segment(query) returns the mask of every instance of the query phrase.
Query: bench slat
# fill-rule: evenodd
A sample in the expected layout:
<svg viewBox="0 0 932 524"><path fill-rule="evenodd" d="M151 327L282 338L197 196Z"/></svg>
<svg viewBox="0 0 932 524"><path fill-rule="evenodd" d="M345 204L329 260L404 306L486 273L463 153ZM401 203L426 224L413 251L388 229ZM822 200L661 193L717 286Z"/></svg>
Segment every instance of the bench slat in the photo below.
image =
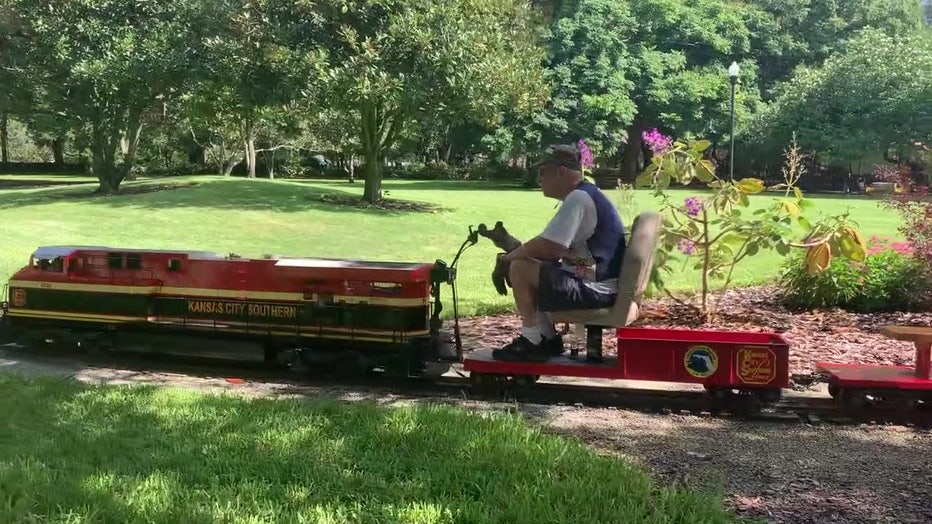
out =
<svg viewBox="0 0 932 524"><path fill-rule="evenodd" d="M879 331L886 336L898 340L925 343L932 342L932 327L908 326L882 326Z"/></svg>

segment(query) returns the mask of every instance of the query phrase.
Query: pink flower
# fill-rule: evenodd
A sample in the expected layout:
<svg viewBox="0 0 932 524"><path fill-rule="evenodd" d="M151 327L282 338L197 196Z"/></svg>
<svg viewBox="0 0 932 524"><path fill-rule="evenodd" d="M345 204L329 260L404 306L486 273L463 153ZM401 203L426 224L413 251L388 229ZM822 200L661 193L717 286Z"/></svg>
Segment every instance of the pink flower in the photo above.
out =
<svg viewBox="0 0 932 524"><path fill-rule="evenodd" d="M656 128L649 131L642 131L642 138L651 150L657 155L661 155L670 149L672 142L672 138L661 134Z"/></svg>
<svg viewBox="0 0 932 524"><path fill-rule="evenodd" d="M686 209L686 213L690 216L696 217L702 210L702 200L697 197L689 197L684 200L684 204Z"/></svg>
<svg viewBox="0 0 932 524"><path fill-rule="evenodd" d="M678 250L684 254L688 256L695 252L695 244L692 240L686 239L681 239L678 244Z"/></svg>
<svg viewBox="0 0 932 524"><path fill-rule="evenodd" d="M581 165L584 167L590 167L594 165L593 155L584 140L580 139L577 144L578 148L580 149L581 155Z"/></svg>

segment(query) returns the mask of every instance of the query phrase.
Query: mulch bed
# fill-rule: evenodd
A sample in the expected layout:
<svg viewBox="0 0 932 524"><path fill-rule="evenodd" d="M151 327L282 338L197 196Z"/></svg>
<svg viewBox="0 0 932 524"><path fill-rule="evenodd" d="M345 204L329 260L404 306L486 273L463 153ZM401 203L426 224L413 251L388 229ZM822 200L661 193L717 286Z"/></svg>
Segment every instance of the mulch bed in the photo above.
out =
<svg viewBox="0 0 932 524"><path fill-rule="evenodd" d="M383 198L376 202L370 202L363 200L361 196L325 193L311 195L307 198L312 201L338 206L344 206L362 209L373 209L391 211L418 212L431 212L435 213L444 211L443 207L431 203Z"/></svg>
<svg viewBox="0 0 932 524"><path fill-rule="evenodd" d="M932 312L899 312L860 314L834 309L795 312L778 304L774 288L769 285L731 290L713 295L717 315L706 324L696 318L695 312L667 298L644 300L641 318L633 325L637 327L778 332L790 345L790 376L797 386L823 380L815 365L818 361L829 361L887 365L914 365L915 350L912 343L892 340L879 333L880 326L894 324L901 325L932 326ZM501 347L520 332L520 319L515 315L460 319L464 349ZM616 342L606 329L603 340L604 354L615 354Z"/></svg>

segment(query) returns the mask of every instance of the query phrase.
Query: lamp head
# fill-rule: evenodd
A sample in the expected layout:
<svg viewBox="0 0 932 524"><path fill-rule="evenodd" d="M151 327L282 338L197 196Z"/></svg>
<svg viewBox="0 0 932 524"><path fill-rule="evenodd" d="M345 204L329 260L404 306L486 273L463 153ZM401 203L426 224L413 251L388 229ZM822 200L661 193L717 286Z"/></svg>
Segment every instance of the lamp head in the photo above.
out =
<svg viewBox="0 0 932 524"><path fill-rule="evenodd" d="M739 75L740 70L739 66L736 61L733 61L731 65L729 66L728 71L728 75L733 79L737 78Z"/></svg>

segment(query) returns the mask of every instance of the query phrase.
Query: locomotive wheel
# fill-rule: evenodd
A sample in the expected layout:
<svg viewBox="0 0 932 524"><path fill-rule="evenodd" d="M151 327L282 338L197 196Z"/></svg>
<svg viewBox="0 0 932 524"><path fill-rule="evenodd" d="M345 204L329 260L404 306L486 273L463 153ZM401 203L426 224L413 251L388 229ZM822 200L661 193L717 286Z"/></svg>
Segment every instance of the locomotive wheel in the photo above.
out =
<svg viewBox="0 0 932 524"><path fill-rule="evenodd" d="M757 394L753 392L742 391L737 394L732 396L730 404L733 412L736 416L745 417L759 414L762 408L760 400Z"/></svg>
<svg viewBox="0 0 932 524"><path fill-rule="evenodd" d="M838 400L839 393L840 391L840 387L836 378L831 378L828 383L828 392L830 396L834 399Z"/></svg>
<svg viewBox="0 0 932 524"><path fill-rule="evenodd" d="M515 375L512 380L514 384L520 387L533 386L539 379L541 375Z"/></svg>
<svg viewBox="0 0 932 524"><path fill-rule="evenodd" d="M728 391L722 388L707 386L706 390L709 397L709 405L710 413L714 416L719 416L725 409L728 403L729 397Z"/></svg>
<svg viewBox="0 0 932 524"><path fill-rule="evenodd" d="M717 387L706 387L709 398L709 405L710 413L714 416L718 416L725 412L741 417L754 415L760 412L762 407L761 400L756 392L750 391L741 391L735 392L727 388Z"/></svg>
<svg viewBox="0 0 932 524"><path fill-rule="evenodd" d="M863 391L856 389L843 388L839 387L837 400L840 406L845 410L856 412L865 409L869 403L868 399Z"/></svg>
<svg viewBox="0 0 932 524"><path fill-rule="evenodd" d="M905 391L889 391L884 393L882 400L882 406L895 412L906 413L915 411L919 406L919 400L917 396Z"/></svg>
<svg viewBox="0 0 932 524"><path fill-rule="evenodd" d="M472 386L472 390L481 396L498 396L503 392L505 384L505 377L500 375L481 373L470 373L470 381Z"/></svg>

